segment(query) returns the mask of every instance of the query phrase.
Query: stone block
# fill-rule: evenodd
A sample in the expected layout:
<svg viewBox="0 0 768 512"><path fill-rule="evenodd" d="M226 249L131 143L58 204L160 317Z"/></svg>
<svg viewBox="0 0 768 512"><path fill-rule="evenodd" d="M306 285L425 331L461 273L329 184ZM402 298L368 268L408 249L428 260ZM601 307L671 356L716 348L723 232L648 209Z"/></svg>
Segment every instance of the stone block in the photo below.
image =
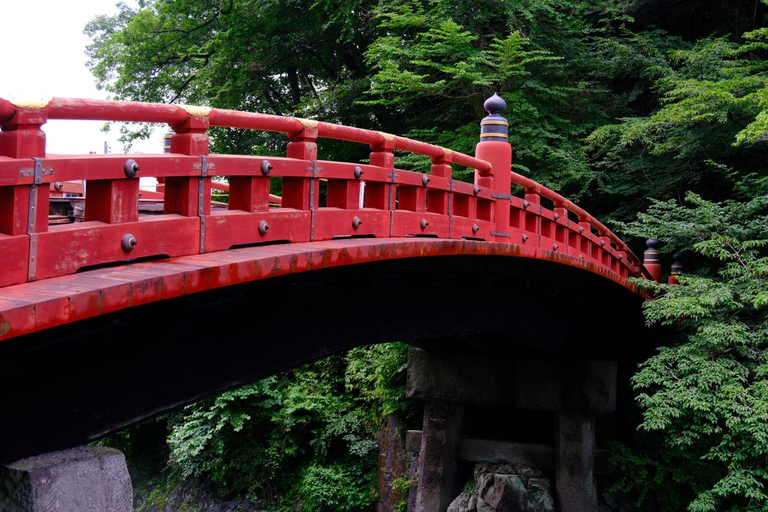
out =
<svg viewBox="0 0 768 512"><path fill-rule="evenodd" d="M21 460L0 469L0 510L7 512L129 512L133 510L132 486L123 454L116 449L94 446L85 446L57 452L52 452Z"/></svg>
<svg viewBox="0 0 768 512"><path fill-rule="evenodd" d="M463 439L459 441L458 459L473 462L483 462L497 464L511 464L515 465L549 469L554 468L554 450L552 446L532 443L516 443L492 440L470 439Z"/></svg>

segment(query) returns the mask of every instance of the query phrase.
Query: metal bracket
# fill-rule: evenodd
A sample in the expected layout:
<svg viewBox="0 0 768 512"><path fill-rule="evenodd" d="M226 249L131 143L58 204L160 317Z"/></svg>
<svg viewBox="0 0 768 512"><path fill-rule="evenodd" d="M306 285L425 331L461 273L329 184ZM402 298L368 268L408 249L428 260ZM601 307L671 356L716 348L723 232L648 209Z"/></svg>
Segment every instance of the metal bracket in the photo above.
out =
<svg viewBox="0 0 768 512"><path fill-rule="evenodd" d="M312 177L310 179L310 194L309 198L310 220L310 241L314 241L315 229L315 216L316 212L315 201L315 182L322 170L322 168L317 166L317 160L312 160L312 166L307 168L307 173L312 173Z"/></svg>
<svg viewBox="0 0 768 512"><path fill-rule="evenodd" d="M29 250L28 273L28 281L35 281L38 247L38 235L35 233L30 233L30 246Z"/></svg>
<svg viewBox="0 0 768 512"><path fill-rule="evenodd" d="M312 166L307 168L307 172L312 173L312 178L316 178L320 177L318 175L323 171L322 167L318 167L317 162L316 160L312 160Z"/></svg>
<svg viewBox="0 0 768 512"><path fill-rule="evenodd" d="M214 169L216 165L209 166L207 156L201 155L201 162L193 166L194 170L201 170L201 176L198 180L198 215L200 218L200 245L199 250L200 254L205 253L206 221L206 218L204 214L205 178L208 177L208 169Z"/></svg>
<svg viewBox="0 0 768 512"><path fill-rule="evenodd" d="M54 167L43 167L43 160L45 159L33 157L32 159L35 164L34 168L25 168L20 170L19 177L34 177L34 184L39 185L43 183L43 176L52 175L54 174Z"/></svg>
<svg viewBox="0 0 768 512"><path fill-rule="evenodd" d="M395 172L395 168L391 170L393 171L386 176L391 179L393 183L401 176Z"/></svg>
<svg viewBox="0 0 768 512"><path fill-rule="evenodd" d="M202 162L193 164L193 170L201 170L201 176L206 177L208 176L208 170L215 170L217 166L213 163L208 164L208 157L200 155L201 161Z"/></svg>
<svg viewBox="0 0 768 512"><path fill-rule="evenodd" d="M492 193L492 198L499 199L506 199L511 201L512 197L510 194L504 194Z"/></svg>
<svg viewBox="0 0 768 512"><path fill-rule="evenodd" d="M205 253L205 248L206 226L206 216L202 215L200 217L200 254Z"/></svg>
<svg viewBox="0 0 768 512"><path fill-rule="evenodd" d="M511 238L511 235L509 233L505 232L502 232L492 231L489 233L493 236L502 237Z"/></svg>
<svg viewBox="0 0 768 512"><path fill-rule="evenodd" d="M448 190L449 188L447 211L449 221L448 225L449 229L448 239L452 239L453 215L453 199L454 181L451 177L448 182Z"/></svg>
<svg viewBox="0 0 768 512"><path fill-rule="evenodd" d="M38 237L35 232L38 196L38 186L43 184L43 178L45 171L42 158L33 158L35 165L32 176L34 176L34 184L30 186L29 196L28 211L27 233L30 237L30 241L28 265L28 281L35 280L36 273L38 246ZM53 174L52 168L49 174Z"/></svg>

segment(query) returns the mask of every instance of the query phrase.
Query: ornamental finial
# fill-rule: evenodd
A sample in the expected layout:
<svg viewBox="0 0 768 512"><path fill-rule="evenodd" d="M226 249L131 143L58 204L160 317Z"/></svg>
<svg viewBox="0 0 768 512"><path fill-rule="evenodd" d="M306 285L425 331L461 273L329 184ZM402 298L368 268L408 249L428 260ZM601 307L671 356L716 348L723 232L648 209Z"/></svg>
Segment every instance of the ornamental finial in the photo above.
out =
<svg viewBox="0 0 768 512"><path fill-rule="evenodd" d="M500 97L497 93L495 93L484 102L484 109L491 115L497 114L501 114L506 108L506 103L504 99Z"/></svg>
<svg viewBox="0 0 768 512"><path fill-rule="evenodd" d="M481 122L481 142L490 141L499 141L506 142L508 139L508 121L500 114L506 109L506 102L495 93L484 102L484 107L488 114Z"/></svg>

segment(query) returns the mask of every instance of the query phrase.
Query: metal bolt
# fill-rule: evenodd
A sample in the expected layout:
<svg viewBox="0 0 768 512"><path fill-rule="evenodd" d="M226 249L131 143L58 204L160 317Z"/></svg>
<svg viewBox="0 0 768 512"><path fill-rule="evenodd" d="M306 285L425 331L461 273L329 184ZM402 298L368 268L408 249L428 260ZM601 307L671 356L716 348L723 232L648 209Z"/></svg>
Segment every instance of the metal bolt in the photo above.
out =
<svg viewBox="0 0 768 512"><path fill-rule="evenodd" d="M61 182L55 182L54 187L55 190L57 191L61 191L63 188L63 183Z"/></svg>
<svg viewBox="0 0 768 512"><path fill-rule="evenodd" d="M258 226L258 230L261 236L264 236L270 228L268 224L265 220L261 220Z"/></svg>
<svg viewBox="0 0 768 512"><path fill-rule="evenodd" d="M523 234L522 237L522 241L525 242L527 241L528 237L526 234Z"/></svg>
<svg viewBox="0 0 768 512"><path fill-rule="evenodd" d="M359 166L356 166L354 170L354 174L356 179L360 179L364 172Z"/></svg>
<svg viewBox="0 0 768 512"><path fill-rule="evenodd" d="M420 225L422 230L425 230L426 228L429 224L426 219L422 219Z"/></svg>
<svg viewBox="0 0 768 512"><path fill-rule="evenodd" d="M140 171L140 167L136 161L132 159L128 159L124 164L124 172L127 178L135 178L139 171Z"/></svg>
<svg viewBox="0 0 768 512"><path fill-rule="evenodd" d="M133 234L124 234L121 240L121 247L124 252L131 252L137 245L137 241Z"/></svg>
<svg viewBox="0 0 768 512"><path fill-rule="evenodd" d="M624 256L623 254L619 254L618 258L620 259L618 260L623 260Z"/></svg>
<svg viewBox="0 0 768 512"><path fill-rule="evenodd" d="M472 230L473 234L477 233L479 230L480 229L478 225L477 224L473 224L472 226Z"/></svg>
<svg viewBox="0 0 768 512"><path fill-rule="evenodd" d="M605 245L606 241L605 243L605 240L601 240L600 243L601 247Z"/></svg>
<svg viewBox="0 0 768 512"><path fill-rule="evenodd" d="M579 226L579 232L582 233L583 233L585 229L583 228L585 227Z"/></svg>
<svg viewBox="0 0 768 512"><path fill-rule="evenodd" d="M273 168L272 164L267 160L263 160L261 164L261 171L264 176L267 176Z"/></svg>
<svg viewBox="0 0 768 512"><path fill-rule="evenodd" d="M558 246L557 244L553 244L553 250L556 251L558 250Z"/></svg>
<svg viewBox="0 0 768 512"><path fill-rule="evenodd" d="M475 185L473 190L474 194L474 195L478 195L480 191L480 187L476 185Z"/></svg>
<svg viewBox="0 0 768 512"><path fill-rule="evenodd" d="M429 183L430 179L427 175L423 175L422 178L422 182L423 186L425 186Z"/></svg>
<svg viewBox="0 0 768 512"><path fill-rule="evenodd" d="M529 204L527 200L524 200L523 203L523 208L526 209L528 208Z"/></svg>
<svg viewBox="0 0 768 512"><path fill-rule="evenodd" d="M558 220L560 216L556 213L554 215L554 220L556 221Z"/></svg>
<svg viewBox="0 0 768 512"><path fill-rule="evenodd" d="M354 215L352 222L353 228L356 229L363 223L361 219L359 217L355 216Z"/></svg>

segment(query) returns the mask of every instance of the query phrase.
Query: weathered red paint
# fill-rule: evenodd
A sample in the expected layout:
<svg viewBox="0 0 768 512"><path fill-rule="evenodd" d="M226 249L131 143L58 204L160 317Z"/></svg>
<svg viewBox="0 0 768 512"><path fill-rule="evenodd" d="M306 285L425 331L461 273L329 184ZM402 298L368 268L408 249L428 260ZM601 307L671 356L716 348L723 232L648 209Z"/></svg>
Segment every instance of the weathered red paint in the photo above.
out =
<svg viewBox="0 0 768 512"><path fill-rule="evenodd" d="M474 157L418 141L369 130L287 117L216 109L188 109L174 105L58 98L39 108L20 108L0 98L0 270L0 331L7 337L147 302L286 273L380 259L449 254L492 254L549 260L589 270L637 291L625 278L650 274L622 241L588 213L555 192L510 170L511 152L507 142L481 142ZM44 134L39 127L48 119L87 119L168 123L174 127L170 154L46 156ZM209 155L207 129L212 126L278 131L288 135L287 156ZM50 192L58 183L77 182L86 181L86 222L48 226L46 220ZM152 176L164 183L165 215L138 217L139 179L125 175L126 160L134 159L140 167L139 177ZM318 160L316 139L331 138L369 145L371 153L368 165ZM430 175L396 169L395 149L428 156L432 162ZM170 257L161 263L143 263L70 275L87 268L146 257ZM474 185L452 180L451 164L465 165L477 171ZM228 210L211 210L211 189L230 191ZM43 175L37 177L36 201L29 203L35 181L33 157L42 158ZM282 198L269 194L271 179L282 178ZM290 241L290 245L235 250L231 247ZM139 243L130 252L121 246L121 238L130 233ZM511 182L525 189L525 198L509 197ZM328 188L326 204L320 204L320 186ZM360 239L334 240L362 236L375 236L375 241ZM229 184L216 183L214 177L229 177ZM145 192L145 198L159 193Z"/></svg>

